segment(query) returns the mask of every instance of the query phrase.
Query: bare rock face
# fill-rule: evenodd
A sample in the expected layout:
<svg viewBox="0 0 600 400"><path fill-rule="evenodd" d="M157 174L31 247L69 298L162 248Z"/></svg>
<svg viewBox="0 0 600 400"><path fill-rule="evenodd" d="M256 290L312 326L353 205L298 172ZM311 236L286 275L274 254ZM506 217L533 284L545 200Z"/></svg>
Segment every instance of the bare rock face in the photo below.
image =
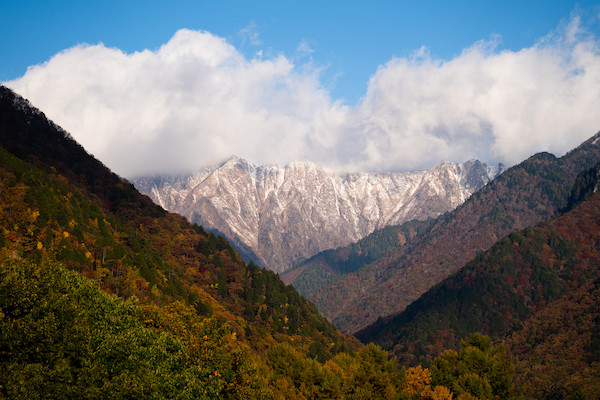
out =
<svg viewBox="0 0 600 400"><path fill-rule="evenodd" d="M217 229L242 250L253 253L258 263L277 272L283 272L299 262L321 251L349 244L386 225L396 225L412 219L425 219L452 210L501 172L502 166L490 168L478 161L459 163L442 162L429 170L403 173L350 173L342 174L328 171L313 163L292 163L282 167L270 165L254 165L234 156L221 165L184 176L139 178L132 181L136 188L167 210L175 212L209 229Z"/></svg>

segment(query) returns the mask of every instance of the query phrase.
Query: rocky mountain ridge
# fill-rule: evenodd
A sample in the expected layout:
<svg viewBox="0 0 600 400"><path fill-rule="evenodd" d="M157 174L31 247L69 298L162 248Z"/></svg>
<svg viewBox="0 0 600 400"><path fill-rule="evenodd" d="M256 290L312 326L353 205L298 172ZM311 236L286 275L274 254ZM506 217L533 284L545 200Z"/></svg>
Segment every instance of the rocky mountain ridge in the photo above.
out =
<svg viewBox="0 0 600 400"><path fill-rule="evenodd" d="M424 293L511 232L549 220L579 197L570 196L574 181L578 174L600 162L600 131L578 147L559 158L549 153L539 153L504 172L453 211L439 217L424 231L415 227L391 227L385 232L379 231L359 243L316 256L294 270L296 276L283 276L284 282L298 284L299 291L315 304L319 310L341 330L352 333L367 327L381 317L401 312ZM376 254L371 258L361 256L366 253ZM343 268L350 264L352 269Z"/></svg>
<svg viewBox="0 0 600 400"><path fill-rule="evenodd" d="M454 209L503 170L502 164L490 167L476 160L459 163L443 162L426 171L371 173L336 173L309 162L292 163L283 167L272 165L255 165L235 156L220 165L202 170L195 174L167 177L142 177L131 180L136 188L167 210L181 214L191 221L220 232L232 241L240 251L271 270L281 272L323 250L339 247L361 239L377 229L415 219L426 219Z"/></svg>

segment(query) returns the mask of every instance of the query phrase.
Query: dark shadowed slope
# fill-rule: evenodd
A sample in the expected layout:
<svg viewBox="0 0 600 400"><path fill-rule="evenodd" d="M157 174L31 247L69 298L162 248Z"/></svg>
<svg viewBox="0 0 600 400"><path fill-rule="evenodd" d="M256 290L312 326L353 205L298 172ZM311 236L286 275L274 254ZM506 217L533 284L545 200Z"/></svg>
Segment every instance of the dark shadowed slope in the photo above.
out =
<svg viewBox="0 0 600 400"><path fill-rule="evenodd" d="M600 278L600 194L592 194L597 181L590 185L585 178L587 171L577 181L574 191L573 209L551 221L510 234L470 262L463 268L432 288L398 315L381 319L374 324L356 334L363 341L373 341L392 351L402 359L410 362L430 360L442 347L453 346L470 332L480 331L497 338L522 328L523 322L538 319L543 326L546 322L539 312L544 309L559 312L558 303L552 303L569 293L575 293L582 290L593 291L597 284L589 284ZM527 353L516 344L524 334L515 333L513 337L515 352ZM585 191L587 199L578 205L576 200ZM591 187L591 190L580 190L584 186Z"/></svg>
<svg viewBox="0 0 600 400"><path fill-rule="evenodd" d="M595 165L600 159L599 135L597 134L577 148L560 158L547 153L541 153L508 170L472 196L454 211L439 217L429 230L407 245L394 248L364 267L336 278L308 296L334 325L347 332L354 332L369 325L380 317L400 312L427 290L457 270L508 233L552 218L558 210L566 207L573 182L578 173ZM343 258L331 254L330 258ZM302 279L301 273L296 279ZM348 249L340 249L342 253Z"/></svg>

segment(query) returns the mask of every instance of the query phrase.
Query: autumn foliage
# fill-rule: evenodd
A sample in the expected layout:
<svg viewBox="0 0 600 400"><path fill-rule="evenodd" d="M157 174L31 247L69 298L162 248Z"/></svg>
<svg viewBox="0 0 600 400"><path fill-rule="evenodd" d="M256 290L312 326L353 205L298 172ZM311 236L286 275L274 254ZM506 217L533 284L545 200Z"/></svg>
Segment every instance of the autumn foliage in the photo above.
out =
<svg viewBox="0 0 600 400"><path fill-rule="evenodd" d="M225 239L160 208L84 151L69 135L8 89L0 87L0 398L16 399L195 398L234 399L449 399L560 398L591 395L597 389L600 346L598 298L598 214L600 195L580 195L563 216L541 226L512 233L438 286L398 317L381 321L376 339L398 359L374 343L364 345L337 330L304 298L272 272L244 262ZM557 367L570 376L557 386ZM412 238L430 227L416 223ZM559 352L556 344L567 342L569 351ZM356 265L341 263L342 268L354 269ZM563 201L563 193L550 200Z"/></svg>

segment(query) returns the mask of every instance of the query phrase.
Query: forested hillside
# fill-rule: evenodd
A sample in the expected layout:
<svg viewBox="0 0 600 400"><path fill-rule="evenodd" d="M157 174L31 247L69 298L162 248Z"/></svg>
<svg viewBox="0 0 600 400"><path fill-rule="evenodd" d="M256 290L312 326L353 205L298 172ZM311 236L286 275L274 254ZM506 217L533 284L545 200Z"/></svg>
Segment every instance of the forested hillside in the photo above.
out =
<svg viewBox="0 0 600 400"><path fill-rule="evenodd" d="M401 249L405 248L422 236L432 224L434 220L430 218L424 221L410 221L398 226L390 226L377 230L371 234L355 243L338 249L323 251L290 271L283 274L282 279L287 283L293 283L294 287L304 296L309 296L318 291L324 286L339 277L359 270L367 265Z"/></svg>
<svg viewBox="0 0 600 400"><path fill-rule="evenodd" d="M515 385L530 398L587 398L597 398L600 388L600 279L592 279L545 307L527 319L519 329L504 338L504 345L515 362Z"/></svg>
<svg viewBox="0 0 600 400"><path fill-rule="evenodd" d="M274 274L243 263L227 241L188 223L181 217L164 211L89 155L63 131L45 119L42 113L28 107L4 88L1 100L0 170L2 186L2 244L10 253L36 259L52 258L98 281L103 288L123 297L135 296L142 301L160 305L175 300L181 301L207 314L216 313L239 325L239 335L253 334L266 338L279 333L301 333L303 326L320 327L317 342L325 344L336 343L338 350L346 345L345 339L320 316L313 306L284 284Z"/></svg>
<svg viewBox="0 0 600 400"><path fill-rule="evenodd" d="M566 207L573 183L578 173L595 165L600 159L599 135L597 134L582 145L560 158L547 153L538 154L505 172L473 195L462 205L455 210L440 217L415 239L401 246L391 246L376 259L365 262L355 256L351 246L328 253L326 257L318 255L313 259L319 262L318 268L325 271L340 271L330 260L344 259L346 264L358 265L363 261L362 267L344 274L333 276L324 272L325 279L312 271L315 267L307 267L294 278L302 289L308 288L307 297L338 327L346 332L355 332L382 317L400 312L427 290L463 266L477 255L511 232L551 219L557 211Z"/></svg>
<svg viewBox="0 0 600 400"><path fill-rule="evenodd" d="M534 398L579 392L591 394L598 393L600 380L598 351L600 314L598 286L600 282L600 194L594 193L598 183L598 165L577 178L566 213L549 222L510 234L469 263L462 269L431 289L398 315L381 319L356 335L365 342L372 341L389 350L404 363L428 363L445 348L456 346L460 339L475 331L483 332L498 340L503 337L509 351L517 360L517 382L525 394Z"/></svg>

